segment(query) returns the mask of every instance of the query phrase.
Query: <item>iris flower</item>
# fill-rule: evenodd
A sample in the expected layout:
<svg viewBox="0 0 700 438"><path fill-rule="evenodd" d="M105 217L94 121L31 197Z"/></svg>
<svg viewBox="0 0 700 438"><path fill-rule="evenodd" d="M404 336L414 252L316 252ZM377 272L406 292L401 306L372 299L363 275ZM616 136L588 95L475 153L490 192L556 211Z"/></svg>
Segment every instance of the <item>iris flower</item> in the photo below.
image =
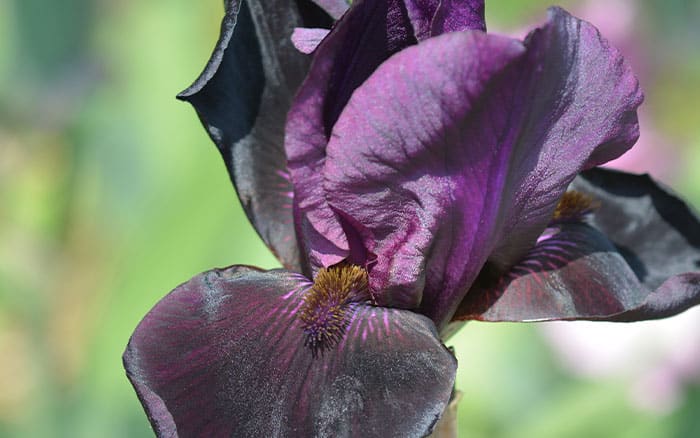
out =
<svg viewBox="0 0 700 438"><path fill-rule="evenodd" d="M433 0L355 0L346 12L345 1L318 1L332 16L305 0L228 0L220 40L203 74L178 97L192 104L223 157L249 219L285 268L267 271L244 265L203 272L165 296L139 323L123 357L127 373L158 436L424 436L430 432L451 398L457 363L442 341L464 320L513 321L572 319L627 321L664 317L682 311L700 301L700 230L698 219L684 202L649 178L595 167L623 154L639 137L636 110L643 100L639 85L625 60L592 26L557 8L550 9L548 20L523 41L485 33L483 1ZM312 56L295 51L290 37L294 32L296 43Z"/></svg>

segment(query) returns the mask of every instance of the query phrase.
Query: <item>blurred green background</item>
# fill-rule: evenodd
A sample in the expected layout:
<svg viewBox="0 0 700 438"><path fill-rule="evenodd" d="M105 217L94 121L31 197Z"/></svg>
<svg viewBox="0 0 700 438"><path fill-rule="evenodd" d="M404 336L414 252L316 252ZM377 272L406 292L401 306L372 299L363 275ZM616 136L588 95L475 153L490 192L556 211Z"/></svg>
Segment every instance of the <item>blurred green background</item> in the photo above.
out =
<svg viewBox="0 0 700 438"><path fill-rule="evenodd" d="M238 263L274 268L277 264L248 223L238 203L221 160L190 107L173 98L200 73L215 43L222 14L221 1L149 0L0 0L0 436L45 437L149 437L153 433L122 369L121 354L138 320L169 290L204 269ZM700 437L700 372L684 382L683 399L667 412L652 414L631 403L625 378L586 378L570 372L534 325L472 323L453 339L460 362L458 385L464 396L460 409L460 426L463 437ZM663 179L700 207L700 129L698 105L700 98L700 3L695 0L565 1L563 5L613 33L639 73L647 97L644 121L649 123L650 152L632 164L637 170L658 169ZM518 34L543 19L547 1L489 1L487 11L489 27ZM619 5L635 9L631 19Z"/></svg>

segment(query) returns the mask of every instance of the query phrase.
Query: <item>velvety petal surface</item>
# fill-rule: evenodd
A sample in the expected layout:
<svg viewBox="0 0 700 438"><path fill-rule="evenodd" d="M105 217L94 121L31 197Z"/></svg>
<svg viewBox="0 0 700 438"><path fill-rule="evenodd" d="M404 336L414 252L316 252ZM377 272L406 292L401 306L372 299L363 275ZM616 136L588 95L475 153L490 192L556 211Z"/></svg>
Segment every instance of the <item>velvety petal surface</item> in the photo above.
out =
<svg viewBox="0 0 700 438"><path fill-rule="evenodd" d="M444 33L467 30L486 30L484 0L405 0L407 11L413 25L416 37L421 40Z"/></svg>
<svg viewBox="0 0 700 438"><path fill-rule="evenodd" d="M461 320L515 321L565 319L583 319L629 321L661 318L676 314L700 303L700 220L681 199L659 186L647 175L635 175L598 168L584 172L571 186L576 190L590 195L600 202L600 207L591 217L590 224L569 224L547 231L529 255L505 275L497 278L484 271L461 305L455 317Z"/></svg>
<svg viewBox="0 0 700 438"><path fill-rule="evenodd" d="M642 100L636 80L619 54L604 41L593 27L574 18L561 9L552 8L548 22L529 36L525 43L476 31L448 33L407 49L385 62L354 94L334 129L325 166L326 189L331 206L354 223L367 249L377 257L370 273L371 284L386 304L410 308L418 306L443 329L486 261L503 271L524 256L547 225L562 193L580 170L618 156L639 136L635 110Z"/></svg>
<svg viewBox="0 0 700 438"><path fill-rule="evenodd" d="M226 12L221 28L221 34L211 58L199 78L177 97L192 103L210 136L220 151L246 213L259 234L286 267L296 270L301 268L293 221L292 202L292 188L286 165L283 144L285 117L295 91L301 83L308 68L308 59L291 45L290 36L295 27L306 25L320 26L331 22L318 8L307 1L292 2L279 0L264 1L254 0L242 1L230 0L225 2Z"/></svg>
<svg viewBox="0 0 700 438"><path fill-rule="evenodd" d="M297 95L288 116L285 144L291 177L294 184L297 224L313 266L331 266L348 256L350 246L340 220L327 204L322 185L322 169L325 158L325 151L332 128L353 91L384 61L394 53L416 42L403 3L397 0L357 0L318 47L308 76Z"/></svg>
<svg viewBox="0 0 700 438"><path fill-rule="evenodd" d="M136 329L124 355L125 368L158 436L330 436L334 437L357 436L420 437L428 433L448 402L454 381L457 361L440 342L432 322L423 316L410 312L358 304L344 336L338 345L314 357L304 342L303 328L298 317L303 295L310 285L304 277L285 271L261 271L253 268L237 266L203 273L177 288L157 304Z"/></svg>

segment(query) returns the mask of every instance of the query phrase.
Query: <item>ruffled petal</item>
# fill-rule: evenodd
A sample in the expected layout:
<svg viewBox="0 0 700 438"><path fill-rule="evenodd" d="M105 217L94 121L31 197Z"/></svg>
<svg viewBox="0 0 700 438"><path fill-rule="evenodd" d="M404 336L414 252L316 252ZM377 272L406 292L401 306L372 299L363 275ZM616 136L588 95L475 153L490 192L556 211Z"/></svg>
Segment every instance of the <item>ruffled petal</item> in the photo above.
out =
<svg viewBox="0 0 700 438"><path fill-rule="evenodd" d="M475 31L456 32L434 37L407 49L385 62L354 94L334 129L325 166L325 187L330 204L358 230L366 248L377 257L369 277L374 290L381 294L380 302L397 307L419 308L443 329L486 261L505 271L527 253L549 221L560 197L580 170L619 155L633 143L638 133L635 110L642 100L637 81L618 53L602 40L594 28L559 9L551 9L549 23L529 36L525 43Z"/></svg>
<svg viewBox="0 0 700 438"><path fill-rule="evenodd" d="M304 343L303 327L299 318L304 292L311 286L304 277L284 271L262 271L252 268L239 266L205 272L177 288L157 304L138 326L124 354L125 367L158 436L356 436L421 437L428 433L448 403L456 370L456 360L440 342L432 322L423 316L406 311L357 304L343 337L335 347L315 356Z"/></svg>
<svg viewBox="0 0 700 438"><path fill-rule="evenodd" d="M585 172L573 182L572 189L589 195L601 203L590 219L590 224L567 224L558 232L546 233L527 257L505 275L497 278L484 269L479 280L465 298L455 316L457 320L519 321L563 319L585 319L619 321L637 321L672 316L700 303L700 219L680 198L660 187L646 175L634 175L597 167Z"/></svg>
<svg viewBox="0 0 700 438"><path fill-rule="evenodd" d="M601 207L591 219L592 225L608 236L644 286L655 292L649 296L643 307L620 316L619 319L648 319L669 316L700 303L700 219L689 205L669 190L659 185L647 175L635 175L603 168L595 168L582 173L572 184L573 189L587 194L600 201Z"/></svg>
<svg viewBox="0 0 700 438"><path fill-rule="evenodd" d="M458 320L475 319L489 321L535 321L565 319L602 319L640 306L650 291L640 285L633 271L607 238L588 224L563 224L558 230L549 230L524 259L503 276L492 276L488 269L484 270L463 301L454 318Z"/></svg>
<svg viewBox="0 0 700 438"><path fill-rule="evenodd" d="M313 63L307 78L298 93L288 115L285 145L291 177L294 184L296 210L298 226L313 266L317 267L333 265L346 257L351 248L340 220L327 204L322 186L322 169L325 158L325 151L332 127L354 90L384 61L395 52L416 42L402 2L395 0L357 0L315 51Z"/></svg>
<svg viewBox="0 0 700 438"><path fill-rule="evenodd" d="M480 0L405 0L406 9L413 25L415 34L418 39L422 40L448 32L468 30L479 30L486 31L484 1Z"/></svg>
<svg viewBox="0 0 700 438"><path fill-rule="evenodd" d="M261 2L257 0L242 1L228 0L226 4L226 14L222 22L220 38L206 68L195 82L177 97L193 105L210 136L220 150L233 183L248 217L260 235L286 268L301 270L301 261L294 228L292 204L293 190L287 170L283 147L284 121L294 93L301 83L308 68L308 59L291 45L290 36L296 26L321 24L307 23L300 17L300 13L312 21L323 21L321 15L313 12L315 5L303 6L305 2L299 2L301 11L287 1L278 0Z"/></svg>

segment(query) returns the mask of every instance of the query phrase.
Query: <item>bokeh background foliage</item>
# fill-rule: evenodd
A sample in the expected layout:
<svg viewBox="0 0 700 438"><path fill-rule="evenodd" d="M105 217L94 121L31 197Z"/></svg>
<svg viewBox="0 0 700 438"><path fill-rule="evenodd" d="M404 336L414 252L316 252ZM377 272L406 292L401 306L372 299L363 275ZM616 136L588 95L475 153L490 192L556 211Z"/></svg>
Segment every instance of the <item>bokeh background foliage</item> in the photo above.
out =
<svg viewBox="0 0 700 438"><path fill-rule="evenodd" d="M120 356L135 325L160 297L192 275L212 267L240 263L272 268L277 264L248 223L231 188L224 166L189 105L174 101L174 95L189 84L202 69L217 37L222 8L220 1L150 0L0 0L0 436L45 437L151 437L149 425L122 369ZM683 400L668 412L652 415L631 404L625 380L580 378L565 369L534 325L472 323L453 339L460 363L458 385L465 395L460 407L460 428L464 437L700 437L700 378L687 384ZM639 45L650 73L642 75L651 120L670 146L656 152L674 168L665 179L700 206L700 175L700 135L697 104L700 99L700 57L696 51L700 35L700 2L693 0L641 0L632 38ZM493 0L486 5L490 28L516 31L542 20L548 1ZM566 1L562 5L575 11L591 1Z"/></svg>

